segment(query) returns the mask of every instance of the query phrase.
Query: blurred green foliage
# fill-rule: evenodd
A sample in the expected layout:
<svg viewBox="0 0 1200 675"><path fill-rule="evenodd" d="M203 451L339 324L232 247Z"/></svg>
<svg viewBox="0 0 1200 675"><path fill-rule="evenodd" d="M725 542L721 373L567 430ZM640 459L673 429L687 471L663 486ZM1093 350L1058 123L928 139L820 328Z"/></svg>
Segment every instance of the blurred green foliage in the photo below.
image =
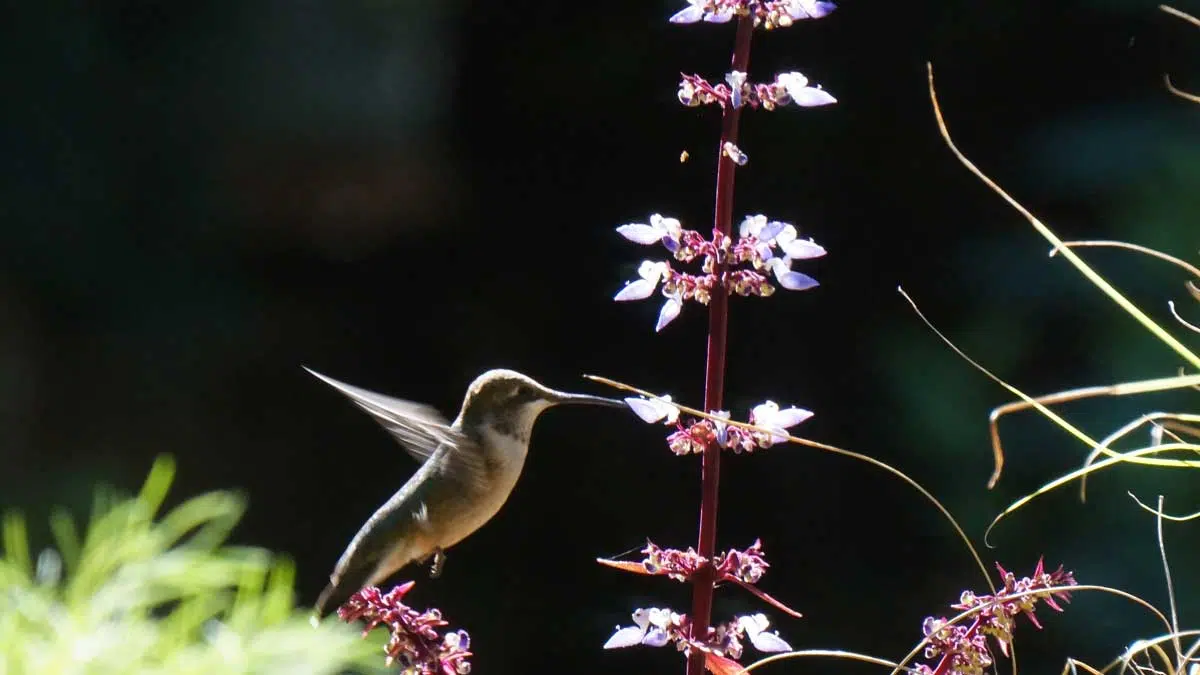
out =
<svg viewBox="0 0 1200 675"><path fill-rule="evenodd" d="M225 545L226 537L245 511L244 499L228 491L198 495L156 518L174 476L174 461L159 457L137 496L121 499L111 491L98 490L92 516L82 539L73 519L64 511L54 512L50 524L58 546L32 557L25 522L19 513L7 513L2 528L4 555L0 562L0 673L293 673L363 672L376 669L383 660L372 642L361 640L356 629L336 621L310 626L308 610L294 605L294 564L263 549Z"/></svg>

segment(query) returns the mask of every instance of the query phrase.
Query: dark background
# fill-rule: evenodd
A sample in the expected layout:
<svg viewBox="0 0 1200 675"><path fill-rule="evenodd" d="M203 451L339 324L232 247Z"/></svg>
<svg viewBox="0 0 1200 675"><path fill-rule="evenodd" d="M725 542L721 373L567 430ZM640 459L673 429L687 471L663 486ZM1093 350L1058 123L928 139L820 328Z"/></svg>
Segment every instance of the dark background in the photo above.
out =
<svg viewBox="0 0 1200 675"><path fill-rule="evenodd" d="M85 511L96 481L135 488L158 452L179 459L175 499L217 487L245 490L252 505L235 538L288 553L299 562L301 602L311 602L351 534L416 467L369 419L299 368L303 364L362 387L432 403L452 416L471 377L488 367L516 367L553 386L607 394L579 376L596 372L698 404L702 397L705 313L695 305L659 336L652 331L657 301L618 305L609 300L649 251L619 239L612 228L662 211L704 231L710 219L718 113L674 101L680 70L719 80L728 63L733 27L668 25L680 2L633 0L603 2L276 2L6 2L0 148L0 508L19 506L41 522L53 503ZM1200 91L1200 33L1147 2L930 1L845 3L830 18L755 37L751 79L799 69L840 98L838 106L745 114L735 210L793 221L831 253L800 268L822 281L820 289L732 303L727 403L739 416L765 397L817 411L801 434L873 455L906 471L942 499L975 538L1006 504L1081 462L1086 448L1032 413L1005 421L1010 467L995 492L983 489L991 467L985 419L1008 395L942 346L895 291L901 284L959 345L1029 393L1173 374L1181 362L1082 279L1023 220L958 165L937 135L926 92L925 61L934 62L944 109L960 147L1065 238L1124 238L1197 260L1198 109L1164 91L1162 74ZM411 600L438 607L472 634L477 672L585 672L680 667L667 651L600 652L599 646L636 606L689 607L687 589L667 580L625 576L591 562L653 540L668 547L695 544L699 461L669 455L656 428L605 410L562 409L542 418L521 483L498 518L452 551L441 580L421 580ZM899 659L920 636L920 621L982 582L949 526L907 486L869 466L791 445L723 463L719 548L763 539L772 567L761 586L805 612L802 621L767 612L794 647L841 647ZM985 558L1028 572L1040 554L1074 569L1082 582L1117 585L1166 606L1152 518L1133 506L1126 489L1181 514L1200 507L1191 474L1128 468L1098 477L1086 505L1069 489L1036 501L997 530ZM1134 639L1161 631L1141 610L1109 596L1084 595L1042 632L1020 627L1023 666L1056 673L1067 654L1103 664ZM1168 298L1199 319L1177 269L1124 251L1089 251L1086 258L1166 323ZM1066 405L1068 417L1099 437L1145 410L1195 410L1194 391ZM1184 621L1197 621L1195 525L1166 525ZM730 588L718 593L718 617L760 608L750 596ZM838 672L867 672L866 666L820 664Z"/></svg>

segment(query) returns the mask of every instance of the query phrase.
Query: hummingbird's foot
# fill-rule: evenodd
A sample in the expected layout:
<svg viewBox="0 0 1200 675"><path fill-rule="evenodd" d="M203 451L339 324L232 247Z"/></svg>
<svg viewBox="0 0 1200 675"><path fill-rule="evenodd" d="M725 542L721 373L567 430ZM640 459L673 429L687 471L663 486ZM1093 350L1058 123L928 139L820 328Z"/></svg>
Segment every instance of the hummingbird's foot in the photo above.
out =
<svg viewBox="0 0 1200 675"><path fill-rule="evenodd" d="M440 548L435 548L433 554L433 558L429 573L431 579L436 579L441 576L444 566L446 558L444 551Z"/></svg>

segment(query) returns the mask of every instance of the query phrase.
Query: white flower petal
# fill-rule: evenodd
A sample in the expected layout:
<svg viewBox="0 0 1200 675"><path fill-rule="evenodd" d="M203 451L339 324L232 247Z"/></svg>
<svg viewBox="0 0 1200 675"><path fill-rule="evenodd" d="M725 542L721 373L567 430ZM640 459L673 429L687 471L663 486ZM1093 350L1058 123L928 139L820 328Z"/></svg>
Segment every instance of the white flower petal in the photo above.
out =
<svg viewBox="0 0 1200 675"><path fill-rule="evenodd" d="M603 646L604 649L609 649L630 647L640 644L645 633L645 630L634 626L619 628L606 642Z"/></svg>
<svg viewBox="0 0 1200 675"><path fill-rule="evenodd" d="M793 259L810 259L820 257L826 255L827 251L821 246L810 240L796 239L784 245L780 245L787 256Z"/></svg>
<svg viewBox="0 0 1200 675"><path fill-rule="evenodd" d="M777 280L781 286L789 290L807 290L818 286L819 282L809 276L799 272L787 270L782 273L776 268L775 275Z"/></svg>
<svg viewBox="0 0 1200 675"><path fill-rule="evenodd" d="M749 635L755 635L765 630L769 625L769 621L765 615L761 613L751 615L745 615L738 618L737 622L739 627Z"/></svg>
<svg viewBox="0 0 1200 675"><path fill-rule="evenodd" d="M673 320L679 316L682 308L681 302L675 298L668 298L661 308L655 328L656 332L660 331Z"/></svg>
<svg viewBox="0 0 1200 675"><path fill-rule="evenodd" d="M668 268L666 263L659 261L644 260L639 266L638 273L641 278L656 284L660 281L663 275Z"/></svg>
<svg viewBox="0 0 1200 675"><path fill-rule="evenodd" d="M644 421L648 423L654 423L665 419L665 424L674 424L680 413L679 409L670 403L671 395L665 395L659 399L652 399L628 397L624 399L629 408ZM638 610L645 613L645 619L648 623L650 614L647 610Z"/></svg>
<svg viewBox="0 0 1200 675"><path fill-rule="evenodd" d="M782 248L783 248L791 244L797 237L797 232L794 226L790 224L784 224L783 229L775 236L775 242Z"/></svg>
<svg viewBox="0 0 1200 675"><path fill-rule="evenodd" d="M774 425L785 429L799 424L812 417L814 413L808 410L794 407L789 407L778 412L772 421Z"/></svg>
<svg viewBox="0 0 1200 675"><path fill-rule="evenodd" d="M694 23L701 20L705 14L702 5L691 5L670 17L669 21L673 23L682 24L687 24Z"/></svg>
<svg viewBox="0 0 1200 675"><path fill-rule="evenodd" d="M747 631L751 643L759 652L784 652L792 650L791 646L776 633L773 633L764 631L751 634Z"/></svg>
<svg viewBox="0 0 1200 675"><path fill-rule="evenodd" d="M632 617L635 624L644 631L648 628L651 609L639 608L633 612Z"/></svg>
<svg viewBox="0 0 1200 675"><path fill-rule="evenodd" d="M781 73L776 76L776 83L788 90L790 95L793 88L799 89L805 87L808 82L808 78L801 73L794 71L786 73Z"/></svg>
<svg viewBox="0 0 1200 675"><path fill-rule="evenodd" d="M620 226L616 230L619 234L628 240L639 244L646 245L656 244L660 242L664 233L650 225L638 223L633 223Z"/></svg>
<svg viewBox="0 0 1200 675"><path fill-rule="evenodd" d="M767 223L767 219L765 215L758 215L746 216L739 226L739 236L758 236L758 234Z"/></svg>
<svg viewBox="0 0 1200 675"><path fill-rule="evenodd" d="M818 19L828 15L836 9L836 5L832 2L816 0L793 0L789 8L789 15L793 20L814 19Z"/></svg>
<svg viewBox="0 0 1200 675"><path fill-rule="evenodd" d="M674 406L669 406L670 410L669 410L665 419L664 420L664 424L668 425L672 425L676 423L679 417L681 411L678 407Z"/></svg>
<svg viewBox="0 0 1200 675"><path fill-rule="evenodd" d="M628 282L625 287L614 296L614 301L627 301L645 299L652 295L657 287L657 283L644 279L639 279L632 282Z"/></svg>
<svg viewBox="0 0 1200 675"><path fill-rule="evenodd" d="M624 400L631 411L644 421L648 423L655 423L665 417L666 413L658 408L653 401L641 398L627 397Z"/></svg>
<svg viewBox="0 0 1200 675"><path fill-rule="evenodd" d="M837 99L822 89L811 87L802 87L800 88L788 88L788 92L796 104L802 107L813 107L826 105L836 103Z"/></svg>
<svg viewBox="0 0 1200 675"><path fill-rule="evenodd" d="M774 402L769 400L756 406L751 410L750 417L751 423L757 426L765 425L770 423L778 412L780 407Z"/></svg>
<svg viewBox="0 0 1200 675"><path fill-rule="evenodd" d="M682 227L679 219L668 217L664 217L660 214L653 214L650 219L651 226L657 230L663 235L673 239L678 239L681 233Z"/></svg>

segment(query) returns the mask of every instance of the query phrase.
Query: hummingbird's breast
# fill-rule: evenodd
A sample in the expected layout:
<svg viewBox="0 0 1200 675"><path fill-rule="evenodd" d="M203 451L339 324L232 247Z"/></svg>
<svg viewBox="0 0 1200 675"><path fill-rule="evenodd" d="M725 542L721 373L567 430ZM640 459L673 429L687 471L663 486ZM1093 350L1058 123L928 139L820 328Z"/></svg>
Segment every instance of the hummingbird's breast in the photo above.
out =
<svg viewBox="0 0 1200 675"><path fill-rule="evenodd" d="M442 548L448 548L468 536L495 516L504 505L519 479L527 453L528 445L527 437L514 436L490 427L485 427L480 431L479 448L484 454L486 477L485 484L468 488L470 492L459 506L451 511L451 522L446 523L443 534Z"/></svg>

